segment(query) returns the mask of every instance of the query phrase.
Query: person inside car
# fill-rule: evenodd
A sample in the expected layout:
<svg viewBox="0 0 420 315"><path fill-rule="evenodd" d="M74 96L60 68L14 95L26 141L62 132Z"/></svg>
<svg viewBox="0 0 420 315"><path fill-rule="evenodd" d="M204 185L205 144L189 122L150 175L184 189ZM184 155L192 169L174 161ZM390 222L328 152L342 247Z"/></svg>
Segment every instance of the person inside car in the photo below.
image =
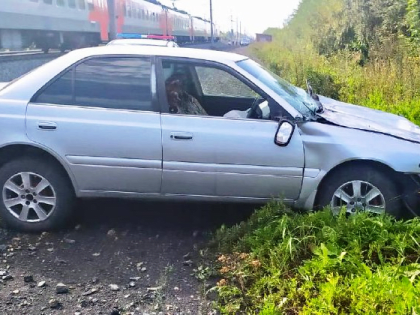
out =
<svg viewBox="0 0 420 315"><path fill-rule="evenodd" d="M208 115L197 99L186 91L185 87L186 75L179 73L175 73L169 77L166 81L166 90L169 106L170 113L178 114L201 115Z"/></svg>

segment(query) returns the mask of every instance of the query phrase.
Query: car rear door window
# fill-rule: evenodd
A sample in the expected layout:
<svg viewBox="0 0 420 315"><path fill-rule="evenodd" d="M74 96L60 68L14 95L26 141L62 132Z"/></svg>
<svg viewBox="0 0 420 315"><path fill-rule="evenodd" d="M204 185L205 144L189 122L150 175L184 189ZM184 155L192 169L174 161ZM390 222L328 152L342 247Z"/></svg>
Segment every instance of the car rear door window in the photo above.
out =
<svg viewBox="0 0 420 315"><path fill-rule="evenodd" d="M36 99L36 103L43 103L106 108L133 110L153 111L151 87L151 62L149 58L136 58L126 57L120 58L109 57L105 58L96 58L90 59L76 66L57 79L42 92Z"/></svg>
<svg viewBox="0 0 420 315"><path fill-rule="evenodd" d="M149 111L152 110L151 79L151 66L150 59L144 58L96 58L88 60L76 67L74 91L76 105L82 106Z"/></svg>
<svg viewBox="0 0 420 315"><path fill-rule="evenodd" d="M36 98L36 102L39 103L57 104L70 105L72 104L73 97L72 92L72 82L73 72L74 71L70 70L56 80L50 85Z"/></svg>

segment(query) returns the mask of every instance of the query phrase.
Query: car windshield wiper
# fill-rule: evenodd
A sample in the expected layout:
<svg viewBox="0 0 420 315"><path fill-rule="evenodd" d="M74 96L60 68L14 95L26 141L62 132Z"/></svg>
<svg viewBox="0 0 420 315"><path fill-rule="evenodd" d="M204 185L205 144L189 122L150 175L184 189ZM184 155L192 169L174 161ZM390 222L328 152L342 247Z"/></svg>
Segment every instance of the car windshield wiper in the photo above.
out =
<svg viewBox="0 0 420 315"><path fill-rule="evenodd" d="M315 100L317 103L317 108L318 109L314 110L314 114L321 113L324 111L323 105L322 104L319 99L319 96L315 93L314 93L312 88L310 84L308 78L306 81L307 88L307 92L311 98Z"/></svg>

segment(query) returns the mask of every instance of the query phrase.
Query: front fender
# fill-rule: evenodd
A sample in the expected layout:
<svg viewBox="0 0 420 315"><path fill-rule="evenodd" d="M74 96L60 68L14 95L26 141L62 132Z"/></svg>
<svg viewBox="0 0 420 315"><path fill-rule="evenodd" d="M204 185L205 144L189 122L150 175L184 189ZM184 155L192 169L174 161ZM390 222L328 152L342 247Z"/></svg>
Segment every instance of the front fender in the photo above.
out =
<svg viewBox="0 0 420 315"><path fill-rule="evenodd" d="M326 175L334 169L347 162L356 161L363 161L376 162L388 167L396 172L404 174L420 174L420 144L398 139L394 137L382 134L314 122L300 124L297 128L301 134L304 146L305 155L305 175L303 179L301 193L299 198L294 205L299 208L309 209L313 208L319 185ZM312 170L311 177L306 170ZM317 169L317 173L312 171Z"/></svg>

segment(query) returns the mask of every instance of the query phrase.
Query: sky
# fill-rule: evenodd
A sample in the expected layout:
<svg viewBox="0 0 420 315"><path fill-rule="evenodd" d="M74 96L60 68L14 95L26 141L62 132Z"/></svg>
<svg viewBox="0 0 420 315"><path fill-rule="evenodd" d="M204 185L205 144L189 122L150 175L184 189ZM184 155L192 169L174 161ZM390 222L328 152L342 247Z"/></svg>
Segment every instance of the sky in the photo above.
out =
<svg viewBox="0 0 420 315"><path fill-rule="evenodd" d="M281 27L283 23L293 12L299 5L300 0L259 0L255 1L247 0L213 0L213 17L214 21L219 28L224 31L229 31L232 26L236 32L236 24L238 20L238 28L242 24L242 32L252 36L256 33L261 33L269 27ZM184 10L194 15L210 19L210 0L175 0L175 6L179 9ZM161 2L167 5L172 6L172 0L161 0Z"/></svg>

